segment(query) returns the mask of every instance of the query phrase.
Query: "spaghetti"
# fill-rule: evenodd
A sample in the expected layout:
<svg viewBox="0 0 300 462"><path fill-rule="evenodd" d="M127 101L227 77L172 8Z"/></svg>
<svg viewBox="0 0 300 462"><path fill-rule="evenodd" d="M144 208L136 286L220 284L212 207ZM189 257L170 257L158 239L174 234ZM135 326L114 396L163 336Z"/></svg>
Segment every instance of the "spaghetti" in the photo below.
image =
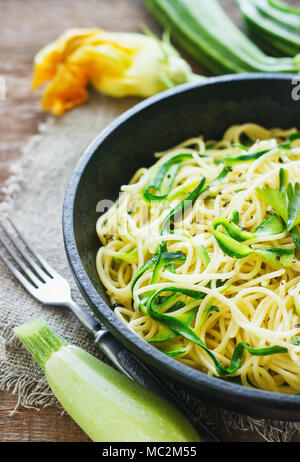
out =
<svg viewBox="0 0 300 462"><path fill-rule="evenodd" d="M128 185L122 186L120 197L110 209L97 220L97 232L102 245L98 251L96 263L99 276L107 291L116 314L130 329L163 352L183 363L211 375L222 377L243 385L283 393L300 393L300 262L298 258L300 247L300 187L297 182L300 177L300 133L295 130L266 129L254 123L230 127L220 141L205 141L201 136L190 139L167 151L156 153L157 162L148 169L142 168L136 172Z"/></svg>

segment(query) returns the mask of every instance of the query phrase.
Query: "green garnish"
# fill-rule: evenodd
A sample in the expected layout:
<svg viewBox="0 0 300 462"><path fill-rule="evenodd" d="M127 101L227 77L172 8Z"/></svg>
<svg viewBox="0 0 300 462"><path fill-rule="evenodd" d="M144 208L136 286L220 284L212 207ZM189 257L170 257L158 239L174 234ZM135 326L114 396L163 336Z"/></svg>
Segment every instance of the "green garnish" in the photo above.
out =
<svg viewBox="0 0 300 462"><path fill-rule="evenodd" d="M213 232L214 236L218 243L222 251L227 255L233 258L239 258L237 259L243 258L247 256L254 251L246 245L241 243L222 232L215 230Z"/></svg>
<svg viewBox="0 0 300 462"><path fill-rule="evenodd" d="M286 190L281 190L281 193L279 189L271 188L265 189L267 188L256 188L256 192L264 199L266 203L272 207L281 217L286 224L288 220L288 199L287 195Z"/></svg>
<svg viewBox="0 0 300 462"><path fill-rule="evenodd" d="M289 231L295 226L299 224L300 222L300 184L296 183L294 187L289 183L287 188L288 204L288 219L287 226Z"/></svg>
<svg viewBox="0 0 300 462"><path fill-rule="evenodd" d="M153 339L148 340L148 343L154 343L152 344L162 343L173 339L177 337L178 335L177 333L165 326L161 325L158 329L158 331L154 337L151 338Z"/></svg>
<svg viewBox="0 0 300 462"><path fill-rule="evenodd" d="M222 163L227 166L233 166L240 163L246 162L250 162L256 160L262 156L270 151L270 149L258 151L253 153L248 152L248 148L240 143L235 143L231 146L242 149L247 152L245 154L241 154L236 156L227 156L220 159L214 159L216 164ZM277 146L280 148L287 149L291 149L291 143L295 140L300 138L300 130L288 136L286 142Z"/></svg>
<svg viewBox="0 0 300 462"><path fill-rule="evenodd" d="M293 187L291 183L287 183L288 173L285 169L281 168L279 172L279 189L271 188L256 188L257 193L264 199L266 203L272 207L280 216L284 222L288 231L291 235L297 249L300 250L300 233L297 226L300 222L300 184L297 182ZM300 132L293 134L295 135L300 134Z"/></svg>
<svg viewBox="0 0 300 462"><path fill-rule="evenodd" d="M169 194L176 176L180 167L181 163L186 159L193 158L193 155L189 153L183 153L177 155L173 157L163 164L160 167L151 183L145 188L143 192L143 196L146 201L151 201L153 200L158 201L167 198ZM154 194L150 191L151 189L155 191L161 194ZM198 157L209 157L203 154L199 154Z"/></svg>
<svg viewBox="0 0 300 462"><path fill-rule="evenodd" d="M280 169L279 175L280 181L280 185L279 189L271 188L256 188L257 193L278 213L285 223L288 231L290 231L295 226L300 223L300 184L296 183L294 187L289 182L286 186L287 177L287 173L284 169Z"/></svg>
<svg viewBox="0 0 300 462"><path fill-rule="evenodd" d="M261 255L264 259L268 261L274 265L278 265L287 267L291 265L292 264L295 257L295 250L293 249L279 248L271 247L269 248L263 248L255 249L254 253L255 252Z"/></svg>
<svg viewBox="0 0 300 462"><path fill-rule="evenodd" d="M215 231L221 224L225 230L228 235L239 242L242 242L262 235L265 236L270 236L275 235L281 233L284 229L281 219L276 215L272 215L267 218L256 228L254 232L248 232L237 225L233 220L238 221L240 216L235 214L232 215L233 219L229 220L225 218L218 218L213 221L212 226Z"/></svg>

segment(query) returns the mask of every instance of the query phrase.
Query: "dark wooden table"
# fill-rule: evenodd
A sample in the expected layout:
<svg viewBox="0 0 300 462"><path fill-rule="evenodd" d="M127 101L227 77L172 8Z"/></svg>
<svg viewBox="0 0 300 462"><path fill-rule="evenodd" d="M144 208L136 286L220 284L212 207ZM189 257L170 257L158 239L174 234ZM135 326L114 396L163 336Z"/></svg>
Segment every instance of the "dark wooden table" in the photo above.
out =
<svg viewBox="0 0 300 462"><path fill-rule="evenodd" d="M36 52L54 39L66 29L72 27L99 27L111 31L140 31L141 25L147 25L154 33L160 33L161 29L151 17L140 0L0 0L0 16L1 20L0 37L0 76L5 78L7 90L5 101L0 101L0 189L9 174L10 165L21 155L22 147L30 136L37 132L38 125L46 119L47 115L41 109L39 103L41 91L33 92L30 85L33 59ZM2 391L0 395L0 441L89 441L89 439L73 421L57 407L46 408L39 411L19 407L15 413L11 416L17 400L10 391ZM224 435L223 428L218 428L218 434L225 441L262 441L261 437L254 433L234 433L229 437ZM239 12L233 0L220 0L227 12L235 21L239 22ZM198 66L191 62L195 72L204 72Z"/></svg>

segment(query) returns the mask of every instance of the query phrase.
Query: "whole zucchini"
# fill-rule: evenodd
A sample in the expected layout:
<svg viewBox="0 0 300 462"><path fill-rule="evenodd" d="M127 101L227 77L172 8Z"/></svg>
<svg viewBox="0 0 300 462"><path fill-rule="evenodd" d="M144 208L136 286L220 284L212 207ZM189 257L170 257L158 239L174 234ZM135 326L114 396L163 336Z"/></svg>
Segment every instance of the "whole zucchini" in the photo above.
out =
<svg viewBox="0 0 300 462"><path fill-rule="evenodd" d="M15 332L44 371L48 382L53 392L64 408L93 441L102 442L197 442L201 439L192 425L180 412L163 399L99 360L77 346L69 344L55 333L44 320L36 319L15 328Z"/></svg>
<svg viewBox="0 0 300 462"><path fill-rule="evenodd" d="M234 72L287 72L296 73L300 72L300 64L299 59L290 57L282 58L271 57L262 52L253 42L234 25L216 0L143 0L149 10L165 29L169 30L172 36L189 54L215 74Z"/></svg>
<svg viewBox="0 0 300 462"><path fill-rule="evenodd" d="M283 12L271 6L267 0L237 0L242 14L245 25L250 35L261 47L267 51L271 49L284 55L293 56L300 52L300 17L294 14Z"/></svg>

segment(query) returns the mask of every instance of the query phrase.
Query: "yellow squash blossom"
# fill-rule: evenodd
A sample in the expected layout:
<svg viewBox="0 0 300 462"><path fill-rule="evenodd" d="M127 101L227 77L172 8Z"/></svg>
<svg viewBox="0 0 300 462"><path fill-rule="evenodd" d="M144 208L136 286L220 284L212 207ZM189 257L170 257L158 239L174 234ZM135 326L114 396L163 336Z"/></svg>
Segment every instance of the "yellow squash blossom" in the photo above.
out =
<svg viewBox="0 0 300 462"><path fill-rule="evenodd" d="M189 64L183 60L167 39L160 41L157 37L135 33L109 33L99 29L69 29L54 42L40 50L35 57L32 85L34 89L46 81L50 81L45 90L42 100L42 107L57 116L82 103L88 98L87 85L91 84L99 91L114 97L122 97L131 95L147 97L173 86L193 80L202 78L200 76L193 74Z"/></svg>

